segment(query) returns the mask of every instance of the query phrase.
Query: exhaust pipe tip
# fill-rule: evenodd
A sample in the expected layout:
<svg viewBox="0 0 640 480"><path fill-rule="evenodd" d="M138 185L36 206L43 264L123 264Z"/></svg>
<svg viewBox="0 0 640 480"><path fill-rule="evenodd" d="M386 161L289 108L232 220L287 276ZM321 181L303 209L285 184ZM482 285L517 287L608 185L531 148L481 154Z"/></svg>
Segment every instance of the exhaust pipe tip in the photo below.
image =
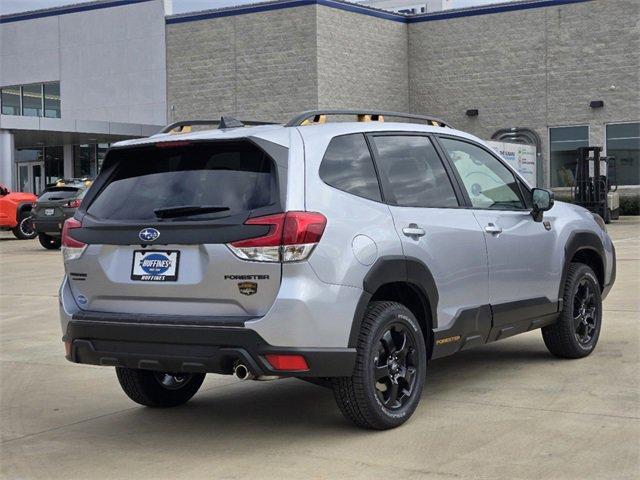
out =
<svg viewBox="0 0 640 480"><path fill-rule="evenodd" d="M234 367L233 372L236 377L240 380L248 380L254 378L254 376L248 368L247 366L241 363L237 363Z"/></svg>

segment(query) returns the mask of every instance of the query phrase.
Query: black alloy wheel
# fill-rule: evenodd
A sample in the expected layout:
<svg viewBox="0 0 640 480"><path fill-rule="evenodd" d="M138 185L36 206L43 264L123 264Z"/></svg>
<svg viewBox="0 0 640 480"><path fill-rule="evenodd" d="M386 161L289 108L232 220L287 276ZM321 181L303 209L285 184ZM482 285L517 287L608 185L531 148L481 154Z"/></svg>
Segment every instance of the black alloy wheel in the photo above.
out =
<svg viewBox="0 0 640 480"><path fill-rule="evenodd" d="M579 282L574 296L573 307L573 314L575 330L575 335L578 342L585 345L590 343L596 331L598 310L596 302L596 296L593 287L587 278L582 278Z"/></svg>
<svg viewBox="0 0 640 480"><path fill-rule="evenodd" d="M562 301L562 309L556 322L542 328L542 333L545 344L550 352L554 355L561 358L582 358L590 354L595 348L600 334L602 323L602 308L601 287L594 270L587 265L579 263L571 263L568 268Z"/></svg>
<svg viewBox="0 0 640 480"><path fill-rule="evenodd" d="M346 418L362 428L382 430L398 427L409 419L419 404L426 377L427 357L425 336L430 334L424 331L413 313L405 305L391 301L372 301L368 306L363 318L356 346L356 361L352 377L338 377L332 378L334 397L341 411Z"/></svg>
<svg viewBox="0 0 640 480"><path fill-rule="evenodd" d="M399 409L406 404L415 389L417 369L415 358L415 339L405 324L391 324L379 338L377 351L373 360L374 367L373 371L377 396L384 407L393 410Z"/></svg>

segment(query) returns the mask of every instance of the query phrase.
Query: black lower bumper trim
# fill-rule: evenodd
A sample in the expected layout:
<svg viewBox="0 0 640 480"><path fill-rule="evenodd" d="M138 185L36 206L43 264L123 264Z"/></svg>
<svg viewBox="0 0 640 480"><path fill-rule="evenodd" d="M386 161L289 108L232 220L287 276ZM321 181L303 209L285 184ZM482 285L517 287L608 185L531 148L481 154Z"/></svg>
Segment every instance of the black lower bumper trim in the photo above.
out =
<svg viewBox="0 0 640 480"><path fill-rule="evenodd" d="M63 217L49 218L43 219L39 218L32 218L33 226L35 231L39 233L61 234L62 227L67 217Z"/></svg>
<svg viewBox="0 0 640 480"><path fill-rule="evenodd" d="M86 320L74 319L69 322L63 341L72 343L68 360L78 363L136 368L162 371L207 372L231 375L234 363L241 360L256 375L270 375L294 377L332 377L351 376L354 368L356 352L355 348L300 348L271 346L257 332L245 328L163 324L146 324L104 320ZM310 370L302 372L274 370L263 356L270 353L299 354L306 359Z"/></svg>

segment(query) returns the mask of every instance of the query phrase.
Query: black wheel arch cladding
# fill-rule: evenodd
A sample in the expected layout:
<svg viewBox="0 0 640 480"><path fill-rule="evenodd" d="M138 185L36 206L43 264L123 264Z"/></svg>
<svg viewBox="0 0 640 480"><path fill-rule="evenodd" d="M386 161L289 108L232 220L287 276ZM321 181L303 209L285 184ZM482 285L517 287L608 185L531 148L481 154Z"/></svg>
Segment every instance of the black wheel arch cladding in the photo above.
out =
<svg viewBox="0 0 640 480"><path fill-rule="evenodd" d="M403 283L409 285L417 291L423 302L427 303L424 307L428 316L427 321L427 327L432 329L437 327L437 308L439 296L435 281L428 267L421 261L415 258L398 255L380 257L373 265L363 280L363 292L357 305L352 324L348 345L352 348L356 345L363 317L367 307L376 292L385 285L395 283ZM431 332L424 332L425 337L432 337Z"/></svg>
<svg viewBox="0 0 640 480"><path fill-rule="evenodd" d="M606 280L606 258L604 246L601 239L595 232L589 231L573 231L569 237L564 249L565 253L563 269L558 294L559 299L563 298L565 286L570 265L577 254L597 255L599 261L599 265L593 265L584 263L590 266L596 275L601 290L604 288Z"/></svg>

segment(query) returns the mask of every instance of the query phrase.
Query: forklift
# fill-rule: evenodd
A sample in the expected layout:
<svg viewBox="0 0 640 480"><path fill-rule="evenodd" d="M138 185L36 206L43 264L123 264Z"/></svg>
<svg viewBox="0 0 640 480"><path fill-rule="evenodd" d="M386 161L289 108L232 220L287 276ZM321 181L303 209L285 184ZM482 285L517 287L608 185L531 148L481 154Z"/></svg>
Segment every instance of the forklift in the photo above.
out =
<svg viewBox="0 0 640 480"><path fill-rule="evenodd" d="M602 147L594 147L581 147L577 149L577 160L575 180L572 190L572 196L573 202L601 216L606 223L619 218L619 196L617 192L617 183L615 179L615 157L601 156Z"/></svg>

